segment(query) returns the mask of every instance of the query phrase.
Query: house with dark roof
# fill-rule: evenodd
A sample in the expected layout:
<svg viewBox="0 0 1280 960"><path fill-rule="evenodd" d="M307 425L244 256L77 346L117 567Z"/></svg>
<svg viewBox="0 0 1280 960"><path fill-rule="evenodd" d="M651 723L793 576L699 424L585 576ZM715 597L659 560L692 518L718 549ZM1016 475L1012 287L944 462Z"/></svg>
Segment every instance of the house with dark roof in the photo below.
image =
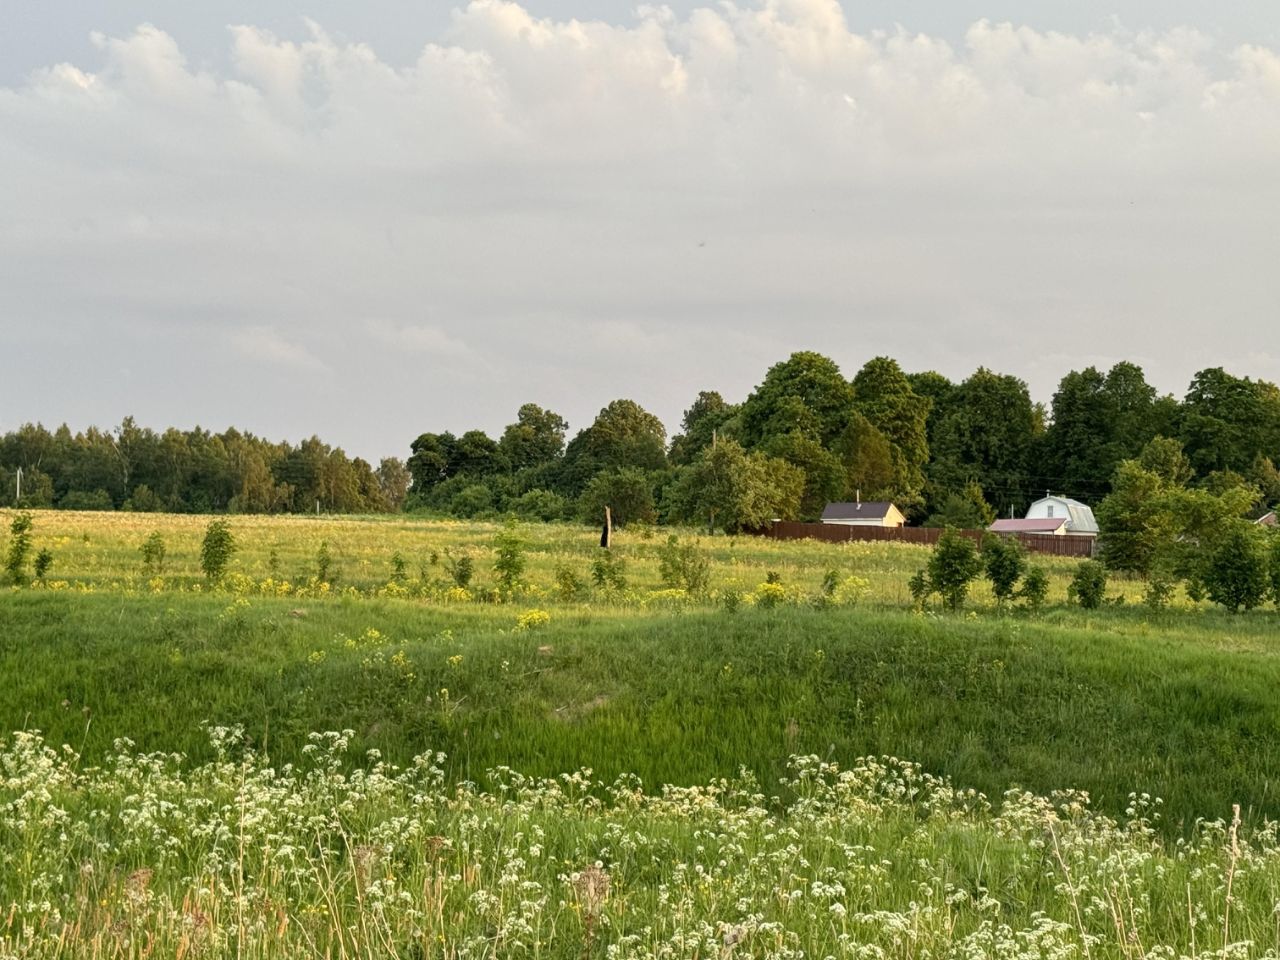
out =
<svg viewBox="0 0 1280 960"><path fill-rule="evenodd" d="M828 503L823 512L821 522L825 524L889 527L903 527L907 519L891 501L857 501L853 502L840 502Z"/></svg>

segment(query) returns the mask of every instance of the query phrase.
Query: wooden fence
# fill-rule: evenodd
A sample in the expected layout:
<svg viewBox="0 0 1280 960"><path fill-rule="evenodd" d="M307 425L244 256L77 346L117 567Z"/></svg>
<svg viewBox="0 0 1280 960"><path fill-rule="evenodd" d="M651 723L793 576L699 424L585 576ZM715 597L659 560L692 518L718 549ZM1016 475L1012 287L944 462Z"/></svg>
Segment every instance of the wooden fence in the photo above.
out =
<svg viewBox="0 0 1280 960"><path fill-rule="evenodd" d="M766 537L782 540L811 539L829 542L897 542L931 546L937 542L944 530L936 528L906 527L886 527L776 521L759 533ZM1070 557L1093 557L1096 546L1096 537L1088 536L1016 533L1015 537L1031 552ZM958 534L978 542L987 534L985 530L957 530Z"/></svg>

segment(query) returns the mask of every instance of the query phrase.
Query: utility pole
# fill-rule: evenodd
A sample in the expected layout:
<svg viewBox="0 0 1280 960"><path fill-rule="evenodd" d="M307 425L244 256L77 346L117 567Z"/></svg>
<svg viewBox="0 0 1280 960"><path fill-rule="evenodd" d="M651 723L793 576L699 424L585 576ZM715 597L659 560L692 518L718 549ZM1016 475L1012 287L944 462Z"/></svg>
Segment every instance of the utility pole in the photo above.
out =
<svg viewBox="0 0 1280 960"><path fill-rule="evenodd" d="M16 471L16 481L15 506L20 505L21 495L21 486L23 474L23 469L19 466Z"/></svg>

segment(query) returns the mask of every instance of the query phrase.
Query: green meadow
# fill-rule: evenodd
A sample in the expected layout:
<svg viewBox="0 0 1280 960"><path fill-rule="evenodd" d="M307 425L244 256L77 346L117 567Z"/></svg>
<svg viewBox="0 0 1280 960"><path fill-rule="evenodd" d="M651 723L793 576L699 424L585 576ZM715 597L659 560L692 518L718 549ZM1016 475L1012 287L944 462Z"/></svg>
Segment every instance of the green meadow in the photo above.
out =
<svg viewBox="0 0 1280 960"><path fill-rule="evenodd" d="M1280 620L1272 607L1237 616L1178 597L1166 611L1146 609L1140 582L1112 582L1108 594L1126 601L1088 612L1066 602L1074 560L1032 558L1050 574L1049 604L1038 613L998 607L980 583L961 614L914 609L905 583L928 555L916 546L789 542L677 532L709 560L709 586L692 594L662 581L659 554L668 531L623 529L615 545L622 583L595 583L596 532L562 525L519 527L526 565L513 592L498 591L494 547L500 526L415 519L229 518L238 548L221 585L205 582L198 558L207 517L36 512L33 543L55 557L43 583L0 591L0 802L10 825L0 842L0 956L143 956L143 932L172 955L281 956L582 956L618 946L623 956L702 956L748 942L755 956L854 956L869 943L894 956L994 954L1003 935L1029 955L1136 956L1127 929L1188 956L1199 910L1210 950L1234 942L1222 923L1227 869L1233 804L1240 806L1235 858L1253 864L1237 921L1266 929L1280 890L1280 856L1268 821L1280 814ZM829 835L862 852L788 867L805 889L794 914L777 898L789 882L770 865L789 829L802 847ZM36 928L41 903L67 921L101 900L93 925L126 923L131 936ZM681 887L682 919L668 917L677 864L723 876L736 897ZM540 913L503 885L479 851L520 862L511 874L549 898ZM234 805L324 810L310 820L245 827ZM368 884L379 876L414 878L403 902L370 914ZM287 867L228 847L236 833L301 850ZM931 885L945 914L909 917L919 889ZM817 809L795 764L828 770ZM903 762L932 785L891 798ZM718 851L734 835L737 854L710 857L696 825L705 814ZM144 569L140 546L157 531L166 544L163 562ZM147 836L136 836L139 798L161 804ZM913 866L875 867L905 844L918 853ZM561 858L546 869L515 848L532 844ZM455 925L418 916L426 904L456 912ZM493 818L509 802L520 841ZM451 574L465 556L474 569L466 589ZM470 810L496 832L471 837ZM863 769L845 797L838 772ZM1203 860L1192 893L1187 850ZM1032 951L1027 932L1053 917ZM624 856L619 835L649 852ZM454 851L437 863L423 844Z"/></svg>

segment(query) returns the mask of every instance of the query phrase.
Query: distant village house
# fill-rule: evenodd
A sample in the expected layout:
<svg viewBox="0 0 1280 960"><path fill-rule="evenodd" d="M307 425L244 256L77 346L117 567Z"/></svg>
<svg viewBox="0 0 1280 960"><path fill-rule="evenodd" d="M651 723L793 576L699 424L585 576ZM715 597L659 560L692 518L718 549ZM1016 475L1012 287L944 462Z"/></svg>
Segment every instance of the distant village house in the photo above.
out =
<svg viewBox="0 0 1280 960"><path fill-rule="evenodd" d="M1029 505L1025 518L998 520L987 529L999 533L1029 533L1053 535L1098 537L1099 528L1091 508L1082 502L1062 496L1047 496Z"/></svg>
<svg viewBox="0 0 1280 960"><path fill-rule="evenodd" d="M829 503L824 510L821 519L821 523L855 526L899 527L905 526L906 518L891 501L856 501Z"/></svg>

